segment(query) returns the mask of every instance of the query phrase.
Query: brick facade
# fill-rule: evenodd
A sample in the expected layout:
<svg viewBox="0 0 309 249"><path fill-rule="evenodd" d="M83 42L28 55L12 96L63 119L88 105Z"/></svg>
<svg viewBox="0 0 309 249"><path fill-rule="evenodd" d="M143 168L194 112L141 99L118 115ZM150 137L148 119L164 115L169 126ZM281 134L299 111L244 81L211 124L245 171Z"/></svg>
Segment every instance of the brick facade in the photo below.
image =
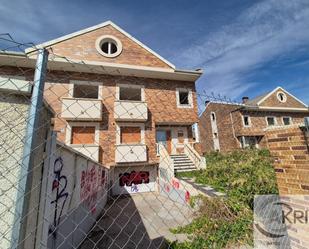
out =
<svg viewBox="0 0 309 249"><path fill-rule="evenodd" d="M274 164L279 192L280 196L283 196L282 201L298 212L308 210L309 178L309 165L308 142L308 132L306 132L304 127L300 128L299 126L294 126L289 128L283 127L272 129L266 131L270 151L274 159ZM309 248L308 227L308 219L306 223L306 215L300 222L288 224L287 231L290 241L291 248ZM290 221L294 220L293 213L288 216ZM284 197L289 194L288 198Z"/></svg>
<svg viewBox="0 0 309 249"><path fill-rule="evenodd" d="M297 126L289 128L283 127L266 130L266 133L270 152L275 159L274 165L276 173L280 194L309 194L309 162L308 145L306 135L304 128L300 128Z"/></svg>
<svg viewBox="0 0 309 249"><path fill-rule="evenodd" d="M220 146L220 151L229 151L236 148L239 148L239 144L237 140L234 136L234 133L232 127L233 122L231 113L239 108L237 105L226 105L214 103L209 103L206 109L199 119L199 127L201 143L201 151L204 153L214 150L214 146L212 130L211 125L211 113L214 112L216 116Z"/></svg>
<svg viewBox="0 0 309 249"><path fill-rule="evenodd" d="M117 123L121 123L114 119L114 105L116 98L116 84L137 85L143 86L148 110L148 119L145 123L145 143L147 146L148 163L158 163L158 158L156 152L156 127L184 127L187 131L189 142L193 141L191 129L191 125L198 121L197 101L194 81L181 81L138 77L106 74L59 71L53 71L49 70L46 77L46 81L44 93L44 98L53 110L55 114L53 121L54 128L58 133L58 139L64 143L66 140L66 133L68 122L61 117L62 107L62 98L69 97L70 86L72 80L83 81L90 84L94 83L102 86L100 94L102 96L103 116L102 120L99 124L99 161L108 166L115 165L115 156L117 128ZM172 69L165 62L150 52L110 25L104 27L69 39L52 45L50 56L64 56L69 59L73 59L89 61L105 62L138 66L148 66L165 69ZM121 54L114 58L109 58L105 57L98 52L95 47L95 40L102 35L113 35L121 41L123 48ZM193 108L177 108L176 91L177 88L185 88L192 91L192 96ZM4 66L0 68L0 74L7 75L25 75L27 80L33 80L34 69L11 67ZM77 121L87 124L87 122L79 120ZM75 124L71 120L70 123Z"/></svg>
<svg viewBox="0 0 309 249"><path fill-rule="evenodd" d="M63 56L70 59L104 62L124 64L140 66L146 66L166 68L170 68L170 66L142 47L138 44L133 41L125 35L117 30L111 25L106 26L98 29L72 38L55 44L51 46L53 52L52 53L59 56ZM120 55L114 58L108 58L101 55L97 50L95 46L96 40L103 35L111 35L117 38L121 41L123 49Z"/></svg>
<svg viewBox="0 0 309 249"><path fill-rule="evenodd" d="M282 92L281 90L277 90L267 98L261 103L261 106L269 106L294 108L304 108L305 106L294 98L292 95L287 92L283 92L286 94L286 98L287 98L285 102L280 102L277 98L277 94L278 92Z"/></svg>

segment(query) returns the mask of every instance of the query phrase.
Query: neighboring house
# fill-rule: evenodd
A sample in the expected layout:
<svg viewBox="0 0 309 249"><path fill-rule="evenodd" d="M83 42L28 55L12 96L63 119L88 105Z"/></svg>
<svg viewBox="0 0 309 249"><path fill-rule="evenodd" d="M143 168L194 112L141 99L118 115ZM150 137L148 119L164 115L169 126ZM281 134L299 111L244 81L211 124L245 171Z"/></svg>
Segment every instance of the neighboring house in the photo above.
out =
<svg viewBox="0 0 309 249"><path fill-rule="evenodd" d="M58 139L68 145L91 158L115 170L115 181L119 181L119 188L114 189L114 193L120 193L131 190L122 186L131 186L133 182L150 182L154 184L146 186L153 191L157 177L159 158L158 143L164 144L169 155L185 154L186 146L190 146L190 150L197 153L194 149L194 135L191 127L198 122L198 112L195 82L203 73L199 70L180 70L113 23L109 21L47 42L36 46L42 48L47 48L50 52L44 97L56 114L54 121L54 128L58 133ZM15 65L9 64L10 58L2 58L3 62L8 61L8 67L1 67L0 74L18 74L22 68L34 66L36 49L31 48L26 50L24 55L11 55ZM183 155L184 162L183 166L189 169L195 169L195 164ZM22 70L32 80L33 71Z"/></svg>
<svg viewBox="0 0 309 249"><path fill-rule="evenodd" d="M199 118L200 140L203 153L214 151L228 152L239 148L252 147L263 148L267 147L267 141L265 137L265 129L272 126L286 126L303 123L304 117L309 116L308 106L300 100L281 87L277 87L272 91L251 100L247 97L243 97L243 103L240 104L234 103L206 101L206 106L204 111Z"/></svg>

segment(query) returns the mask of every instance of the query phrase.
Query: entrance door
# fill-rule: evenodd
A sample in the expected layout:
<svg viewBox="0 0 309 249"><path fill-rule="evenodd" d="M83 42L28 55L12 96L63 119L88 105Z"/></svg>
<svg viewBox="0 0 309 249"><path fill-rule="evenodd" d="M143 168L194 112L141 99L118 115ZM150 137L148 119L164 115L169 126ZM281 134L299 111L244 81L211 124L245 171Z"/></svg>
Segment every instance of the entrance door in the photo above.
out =
<svg viewBox="0 0 309 249"><path fill-rule="evenodd" d="M168 153L171 154L171 131L169 130L157 130L156 133L156 142L164 145L164 146L167 150Z"/></svg>

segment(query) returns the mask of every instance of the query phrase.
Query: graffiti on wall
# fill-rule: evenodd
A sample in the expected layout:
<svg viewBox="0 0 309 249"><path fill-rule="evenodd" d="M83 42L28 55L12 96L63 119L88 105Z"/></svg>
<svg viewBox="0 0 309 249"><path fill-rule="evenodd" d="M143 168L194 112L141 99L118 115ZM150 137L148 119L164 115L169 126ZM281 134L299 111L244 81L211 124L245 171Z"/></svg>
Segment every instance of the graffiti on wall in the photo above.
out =
<svg viewBox="0 0 309 249"><path fill-rule="evenodd" d="M136 192L138 192L138 188L136 185L145 183L149 183L149 172L147 171L143 171L135 172L137 171L133 171L130 173L123 173L119 174L119 184L121 187L125 186L129 186L133 187L133 191Z"/></svg>
<svg viewBox="0 0 309 249"><path fill-rule="evenodd" d="M181 187L181 185L180 181L176 178L173 177L173 178L168 177L168 173L166 169L164 168L159 168L159 174L160 172L159 180L161 188L161 191L171 198L175 197L175 200L179 201L180 199L185 201L187 203L189 202L191 197L189 191L187 191Z"/></svg>
<svg viewBox="0 0 309 249"><path fill-rule="evenodd" d="M98 196L98 192L102 190L102 188L104 188L106 181L106 173L104 169L99 168L94 165L88 169L84 170L81 173L80 196L80 201L83 202L86 207L93 213L96 211L96 205Z"/></svg>
<svg viewBox="0 0 309 249"><path fill-rule="evenodd" d="M54 236L56 236L55 232L58 225L59 225L62 214L69 195L66 189L67 187L68 181L66 176L62 174L63 166L64 166L62 157L59 157L55 159L53 166L53 176L54 178L52 182L52 193L55 197L51 202L52 206L54 206L53 217L53 224L50 226L49 233L53 233Z"/></svg>

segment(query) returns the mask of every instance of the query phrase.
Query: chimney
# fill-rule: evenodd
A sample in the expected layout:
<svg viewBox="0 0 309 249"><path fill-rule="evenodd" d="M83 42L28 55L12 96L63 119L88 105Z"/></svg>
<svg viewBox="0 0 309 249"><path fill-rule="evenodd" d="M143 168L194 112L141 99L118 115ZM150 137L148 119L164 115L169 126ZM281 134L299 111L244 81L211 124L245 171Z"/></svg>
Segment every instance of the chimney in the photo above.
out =
<svg viewBox="0 0 309 249"><path fill-rule="evenodd" d="M249 97L245 96L243 97L242 98L242 103L245 104L249 99Z"/></svg>

